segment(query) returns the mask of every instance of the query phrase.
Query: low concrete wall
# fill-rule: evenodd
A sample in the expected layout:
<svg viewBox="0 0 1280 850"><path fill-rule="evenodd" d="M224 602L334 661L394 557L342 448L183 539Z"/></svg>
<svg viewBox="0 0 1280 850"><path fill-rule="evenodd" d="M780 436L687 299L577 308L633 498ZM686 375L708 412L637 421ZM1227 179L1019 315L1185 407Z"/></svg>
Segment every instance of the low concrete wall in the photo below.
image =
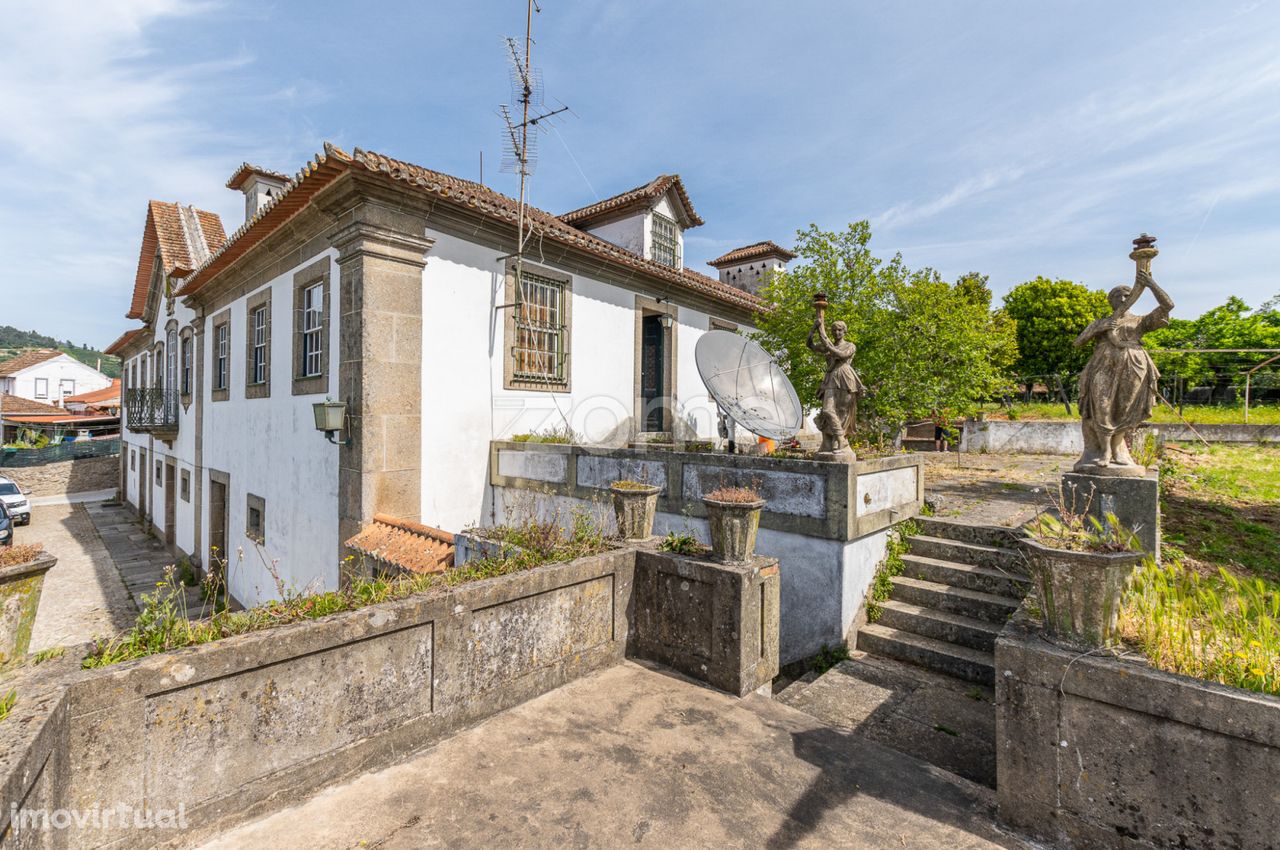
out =
<svg viewBox="0 0 1280 850"><path fill-rule="evenodd" d="M961 433L960 451L979 453L1010 453L1080 455L1083 451L1083 437L1078 420L966 420ZM1148 427L1164 441L1198 442L1197 434L1209 443L1242 443L1247 444L1280 443L1280 425L1194 425L1194 430L1182 424L1153 424Z"/></svg>
<svg viewBox="0 0 1280 850"><path fill-rule="evenodd" d="M1065 848L1197 848L1203 850L1277 847L1275 816L1280 807L1280 699L1154 670L1136 662L1070 653L1043 640L1021 613L998 638L995 652L997 700L997 795L1000 817L1011 826Z"/></svg>
<svg viewBox="0 0 1280 850"><path fill-rule="evenodd" d="M629 548L296 624L252 633L93 671L75 671L32 692L24 683L17 714L0 726L0 845L27 847L147 847L179 837L165 828L35 829L11 821L15 809L96 813L124 805L134 812L179 813L188 829L180 838L187 844L312 793L323 786L393 762L490 715L617 662L627 654L685 660L684 672L739 693L754 691L777 674L776 608L759 607L777 596L776 563L764 559L747 569L732 569ZM686 575L705 584L705 594L663 582L662 575ZM634 596L637 574L646 587L666 590L644 594L646 614L636 617Z"/></svg>
<svg viewBox="0 0 1280 850"><path fill-rule="evenodd" d="M600 450L588 447L494 441L491 453L491 522L500 523L530 510L547 519L558 513L561 521L574 510L588 510L608 526L613 522L608 483L621 478L642 479L664 488L659 498L654 534L693 532L704 544L710 540L700 493L722 484L756 484L770 500L762 515L756 551L779 561L781 569L780 641L782 665L813 656L822 646L853 642L874 572L885 556L888 537L894 525L917 514L923 501L923 455L909 454L843 464L738 455L635 449Z"/></svg>
<svg viewBox="0 0 1280 850"><path fill-rule="evenodd" d="M51 463L39 466L19 467L5 467L0 470L0 476L12 479L33 496L51 496L114 489L119 487L119 455L111 455Z"/></svg>

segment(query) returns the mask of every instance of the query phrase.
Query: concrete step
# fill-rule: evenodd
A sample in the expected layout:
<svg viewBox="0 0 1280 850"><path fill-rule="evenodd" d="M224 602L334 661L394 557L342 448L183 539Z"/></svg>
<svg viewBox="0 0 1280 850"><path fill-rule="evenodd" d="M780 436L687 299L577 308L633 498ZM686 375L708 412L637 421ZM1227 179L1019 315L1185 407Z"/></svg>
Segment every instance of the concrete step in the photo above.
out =
<svg viewBox="0 0 1280 850"><path fill-rule="evenodd" d="M1029 581L1021 575L1012 574L1005 570L948 561L910 553L903 556L904 569L902 574L911 577L1021 600L1029 587Z"/></svg>
<svg viewBox="0 0 1280 850"><path fill-rule="evenodd" d="M889 598L896 600L990 622L1002 626L1015 611L1020 603L1017 599L961 588L935 582L900 575L890 579L894 587Z"/></svg>
<svg viewBox="0 0 1280 850"><path fill-rule="evenodd" d="M811 670L789 684L780 691L774 695L774 699L789 705L794 705L797 700L810 685L821 677L816 670Z"/></svg>
<svg viewBox="0 0 1280 850"><path fill-rule="evenodd" d="M882 603L880 616L876 624L986 652L993 652L995 642L1001 630L1001 625L982 620L891 599Z"/></svg>
<svg viewBox="0 0 1280 850"><path fill-rule="evenodd" d="M907 662L960 679L988 686L994 686L994 661L992 653L953 644L940 640L878 624L868 624L859 629L857 641L858 649Z"/></svg>
<svg viewBox="0 0 1280 850"><path fill-rule="evenodd" d="M1016 542L1022 535L1019 529L997 526L972 524L943 518L917 516L913 520L920 528L923 535L950 540L1011 549L1016 547Z"/></svg>
<svg viewBox="0 0 1280 850"><path fill-rule="evenodd" d="M921 534L908 537L912 554L953 562L1002 569L1013 572L1025 573L1025 560L1020 552L1013 549L976 543L969 543Z"/></svg>

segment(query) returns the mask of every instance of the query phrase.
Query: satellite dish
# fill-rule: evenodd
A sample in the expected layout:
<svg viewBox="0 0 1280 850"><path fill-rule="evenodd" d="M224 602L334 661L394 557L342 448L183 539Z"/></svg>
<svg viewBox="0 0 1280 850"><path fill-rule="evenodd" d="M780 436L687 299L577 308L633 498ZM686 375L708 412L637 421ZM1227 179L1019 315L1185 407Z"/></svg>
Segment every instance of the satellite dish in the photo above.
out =
<svg viewBox="0 0 1280 850"><path fill-rule="evenodd" d="M796 391L775 360L757 343L730 331L713 330L701 335L695 347L695 361L702 380L724 416L759 436L781 441L791 439L803 426L804 414Z"/></svg>

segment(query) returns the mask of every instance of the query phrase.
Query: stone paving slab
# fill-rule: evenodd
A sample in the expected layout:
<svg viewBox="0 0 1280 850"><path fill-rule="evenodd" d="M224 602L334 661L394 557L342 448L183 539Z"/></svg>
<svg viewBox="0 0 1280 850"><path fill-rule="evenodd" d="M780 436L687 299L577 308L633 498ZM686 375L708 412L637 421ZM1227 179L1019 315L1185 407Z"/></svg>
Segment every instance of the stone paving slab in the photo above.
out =
<svg viewBox="0 0 1280 850"><path fill-rule="evenodd" d="M979 454L926 454L925 482L926 500L933 504L938 517L975 524L1011 527L1022 525L1050 503L1050 497L1057 498L1062 472L1071 470L1073 458L1057 456Z"/></svg>
<svg viewBox="0 0 1280 850"><path fill-rule="evenodd" d="M788 705L812 715L827 724L929 762L972 781L995 787L995 727L994 694L990 689L865 652L854 652L851 659L840 663L809 686L783 697Z"/></svg>
<svg viewBox="0 0 1280 850"><path fill-rule="evenodd" d="M266 847L301 850L366 847L393 850L444 847L603 848L627 846L659 848L903 848L959 850L1032 847L994 826L992 794L983 788L758 695L739 700L658 669L626 662L500 714L397 766L371 773L265 818L227 832L204 846L205 850Z"/></svg>
<svg viewBox="0 0 1280 850"><path fill-rule="evenodd" d="M136 616L136 607L88 513L89 505L62 503L33 506L31 525L19 529L18 542L39 542L59 560L46 576L32 636L31 651L35 652L57 646L70 646L113 635L129 627Z"/></svg>

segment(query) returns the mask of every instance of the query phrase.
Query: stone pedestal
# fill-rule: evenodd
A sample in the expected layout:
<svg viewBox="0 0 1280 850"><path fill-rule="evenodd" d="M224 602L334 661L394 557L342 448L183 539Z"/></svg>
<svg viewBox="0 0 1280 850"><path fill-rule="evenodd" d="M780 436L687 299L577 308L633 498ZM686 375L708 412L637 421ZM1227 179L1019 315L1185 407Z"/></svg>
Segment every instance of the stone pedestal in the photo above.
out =
<svg viewBox="0 0 1280 850"><path fill-rule="evenodd" d="M1138 477L1126 477L1069 472L1063 474L1063 493L1069 509L1074 492L1076 510L1082 509L1089 500L1089 514L1102 520L1106 513L1113 513L1122 525L1136 533L1145 550L1160 558L1160 527L1158 471L1149 469L1144 476Z"/></svg>

